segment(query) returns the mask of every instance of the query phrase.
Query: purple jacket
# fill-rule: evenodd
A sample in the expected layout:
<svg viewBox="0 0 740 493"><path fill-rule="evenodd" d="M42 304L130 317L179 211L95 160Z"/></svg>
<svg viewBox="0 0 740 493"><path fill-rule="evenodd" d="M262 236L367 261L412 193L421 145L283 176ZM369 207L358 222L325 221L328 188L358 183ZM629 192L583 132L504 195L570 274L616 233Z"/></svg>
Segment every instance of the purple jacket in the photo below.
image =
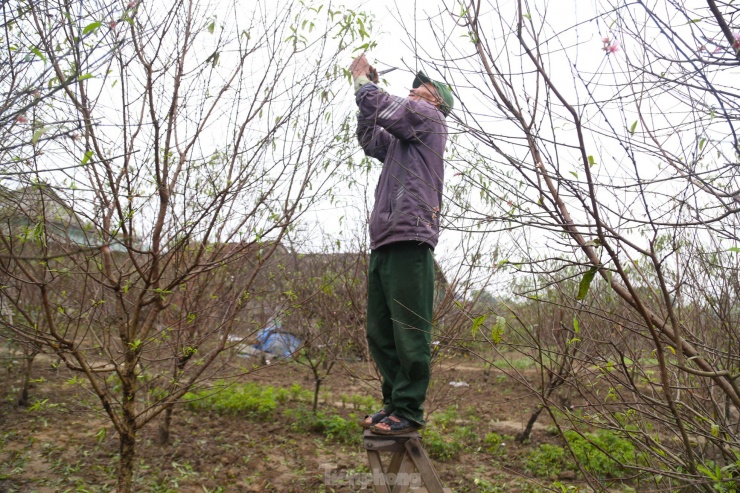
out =
<svg viewBox="0 0 740 493"><path fill-rule="evenodd" d="M357 135L366 155L382 161L383 167L375 192L375 202L370 221L370 248L374 250L388 244L401 241L419 241L435 247L438 241L440 212L443 188L444 168L443 158L447 136L447 126L443 114L431 103L392 96L382 91L373 84L364 84L356 94L356 101L359 107Z"/></svg>

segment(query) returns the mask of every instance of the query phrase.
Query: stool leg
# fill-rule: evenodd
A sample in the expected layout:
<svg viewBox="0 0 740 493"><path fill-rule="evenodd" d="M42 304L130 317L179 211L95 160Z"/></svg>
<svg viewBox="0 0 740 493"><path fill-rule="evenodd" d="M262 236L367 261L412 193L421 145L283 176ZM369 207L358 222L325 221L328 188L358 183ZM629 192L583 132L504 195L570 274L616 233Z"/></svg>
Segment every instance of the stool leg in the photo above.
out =
<svg viewBox="0 0 740 493"><path fill-rule="evenodd" d="M391 493L387 483L385 474L382 465L379 452L374 450L368 450L368 457L372 478L373 485L375 493Z"/></svg>
<svg viewBox="0 0 740 493"><path fill-rule="evenodd" d="M420 474L423 482L429 493L445 493L442 484L425 451L419 439L414 438L409 440L405 443L405 447L410 457Z"/></svg>
<svg viewBox="0 0 740 493"><path fill-rule="evenodd" d="M400 455L400 460L398 465L395 484L393 486L392 493L405 493L410 488L412 475L415 470L415 466L408 453L405 452Z"/></svg>

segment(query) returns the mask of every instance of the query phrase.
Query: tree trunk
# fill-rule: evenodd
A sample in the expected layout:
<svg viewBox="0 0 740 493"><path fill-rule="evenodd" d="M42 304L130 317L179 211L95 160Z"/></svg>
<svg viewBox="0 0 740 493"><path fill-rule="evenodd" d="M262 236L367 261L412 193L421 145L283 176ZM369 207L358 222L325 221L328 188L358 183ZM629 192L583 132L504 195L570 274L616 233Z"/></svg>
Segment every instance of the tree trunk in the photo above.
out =
<svg viewBox="0 0 740 493"><path fill-rule="evenodd" d="M322 382L322 379L317 377L315 381L315 389L313 403L313 413L316 414L317 410L320 387Z"/></svg>
<svg viewBox="0 0 740 493"><path fill-rule="evenodd" d="M518 443L523 443L530 438L533 427L537 420L539 415L544 408L541 404L533 413L530 418L523 432L517 434L515 438Z"/></svg>
<svg viewBox="0 0 740 493"><path fill-rule="evenodd" d="M132 487L136 453L136 429L126 425L125 430L119 435L120 445L120 456L117 486L116 493L132 493Z"/></svg>
<svg viewBox="0 0 740 493"><path fill-rule="evenodd" d="M163 420L160 421L160 425L158 431L158 444L161 446L169 444L170 434L171 420L174 409L174 405L170 405L164 412ZM176 363L174 369L173 377L176 377L183 372L187 363L194 353L190 352L186 356L179 357Z"/></svg>
<svg viewBox="0 0 740 493"><path fill-rule="evenodd" d="M136 379L135 364L131 355L127 354L125 369L120 375L121 381L121 408L122 412L121 431L119 435L120 447L120 458L116 493L132 493L136 453L136 435L137 431L136 420Z"/></svg>
<svg viewBox="0 0 740 493"><path fill-rule="evenodd" d="M28 406L29 402L29 389L33 364L35 357L38 353L33 352L25 357L25 366L23 370L23 380L22 384L17 401L17 405L23 407Z"/></svg>
<svg viewBox="0 0 740 493"><path fill-rule="evenodd" d="M160 425L158 429L158 444L161 446L167 445L169 443L170 435L171 419L173 411L173 406L169 406L164 412L163 418L160 422Z"/></svg>

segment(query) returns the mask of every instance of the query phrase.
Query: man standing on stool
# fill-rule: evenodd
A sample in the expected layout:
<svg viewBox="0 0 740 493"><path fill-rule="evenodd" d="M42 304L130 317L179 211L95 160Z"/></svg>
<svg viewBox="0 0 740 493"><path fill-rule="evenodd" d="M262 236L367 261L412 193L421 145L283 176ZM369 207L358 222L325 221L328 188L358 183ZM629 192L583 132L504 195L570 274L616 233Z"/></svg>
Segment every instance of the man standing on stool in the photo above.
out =
<svg viewBox="0 0 740 493"><path fill-rule="evenodd" d="M355 82L356 101L359 108L357 135L365 154L384 162L375 193L375 202L370 220L370 263L368 277L367 336L371 353L382 377L383 409L366 417L359 424L375 433L389 435L407 433L423 426L423 407L430 378L431 338L434 286L434 262L432 252L438 241L444 170L443 158L447 136L446 118L453 107L453 99L449 86L430 79L422 72L417 73L407 99L388 95L377 86L377 74L362 54L349 67Z"/></svg>

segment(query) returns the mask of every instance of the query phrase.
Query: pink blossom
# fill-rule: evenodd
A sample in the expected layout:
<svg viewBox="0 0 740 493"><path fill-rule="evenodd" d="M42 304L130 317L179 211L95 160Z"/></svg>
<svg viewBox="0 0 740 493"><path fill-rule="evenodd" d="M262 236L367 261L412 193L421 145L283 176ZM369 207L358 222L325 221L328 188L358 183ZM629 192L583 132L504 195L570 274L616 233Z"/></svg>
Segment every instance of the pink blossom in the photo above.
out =
<svg viewBox="0 0 740 493"><path fill-rule="evenodd" d="M733 35L734 37L733 48L736 49L736 50L740 48L740 33L734 33Z"/></svg>
<svg viewBox="0 0 740 493"><path fill-rule="evenodd" d="M110 29L114 29L117 25L117 22L115 20L111 20L109 23L109 27Z"/></svg>
<svg viewBox="0 0 740 493"><path fill-rule="evenodd" d="M133 0L129 2L127 6L127 9L131 9L135 7L137 5L137 1L135 0Z"/></svg>
<svg viewBox="0 0 740 493"><path fill-rule="evenodd" d="M15 119L16 122L22 124L28 123L28 118L24 115L18 115Z"/></svg>
<svg viewBox="0 0 740 493"><path fill-rule="evenodd" d="M608 53L606 54L614 53L619 50L619 40L613 40L609 37L605 37L601 39L603 44L602 49L604 51Z"/></svg>
<svg viewBox="0 0 740 493"><path fill-rule="evenodd" d="M34 89L31 93L34 98L37 99L41 97L41 94L39 90L37 88L35 91Z"/></svg>

